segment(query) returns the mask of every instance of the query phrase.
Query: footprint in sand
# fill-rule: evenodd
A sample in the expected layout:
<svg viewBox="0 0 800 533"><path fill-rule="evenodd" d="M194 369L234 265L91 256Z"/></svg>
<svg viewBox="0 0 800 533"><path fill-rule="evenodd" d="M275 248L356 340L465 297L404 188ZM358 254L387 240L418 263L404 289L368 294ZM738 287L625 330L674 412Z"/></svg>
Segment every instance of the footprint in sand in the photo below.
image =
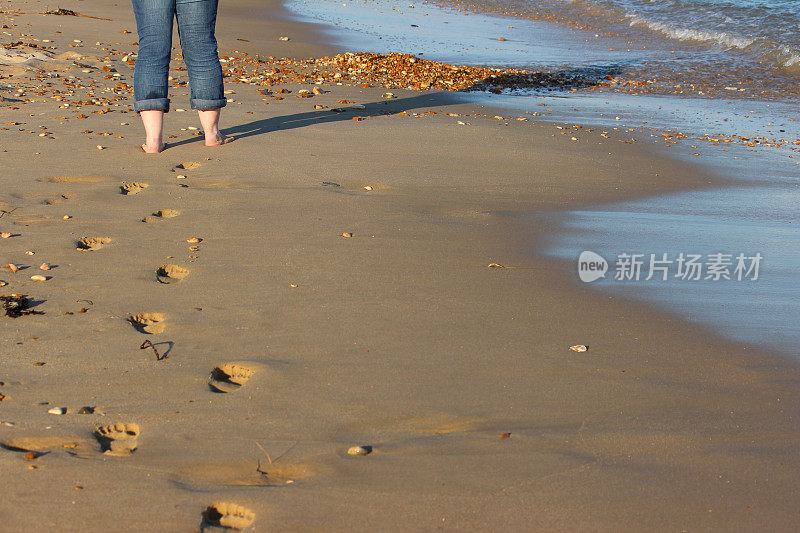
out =
<svg viewBox="0 0 800 533"><path fill-rule="evenodd" d="M254 373L254 369L239 363L226 363L215 367L212 371L209 386L216 392L227 393L234 392L247 382Z"/></svg>
<svg viewBox="0 0 800 533"><path fill-rule="evenodd" d="M75 198L75 194L63 194L57 197L47 199L41 202L44 205L55 205L63 203L71 199Z"/></svg>
<svg viewBox="0 0 800 533"><path fill-rule="evenodd" d="M252 524L255 518L254 512L240 505L230 502L217 502L208 506L203 513L203 522L209 525L240 530L245 528Z"/></svg>
<svg viewBox="0 0 800 533"><path fill-rule="evenodd" d="M39 181L45 182L58 183L95 183L99 182L106 181L107 178L97 176L83 175L77 175L75 176L59 176L47 178L40 179Z"/></svg>
<svg viewBox="0 0 800 533"><path fill-rule="evenodd" d="M80 251L96 251L102 248L104 245L109 243L112 239L108 237L84 237L79 239L77 243L77 249Z"/></svg>
<svg viewBox="0 0 800 533"><path fill-rule="evenodd" d="M180 215L180 211L172 209L165 209L154 212L152 215L143 218L142 221L146 223L150 223L158 221L163 219L176 217Z"/></svg>
<svg viewBox="0 0 800 533"><path fill-rule="evenodd" d="M149 187L149 184L141 182L125 182L120 186L121 194L128 195L134 195Z"/></svg>
<svg viewBox="0 0 800 533"><path fill-rule="evenodd" d="M269 464L252 462L239 462L237 463L222 463L200 464L185 467L171 475L170 480L182 488L194 491L217 491L221 487L280 487L294 484L295 482L325 471L318 466L312 471L308 464Z"/></svg>
<svg viewBox="0 0 800 533"><path fill-rule="evenodd" d="M157 279L160 283L169 284L178 282L185 278L190 273L189 269L173 264L164 264L156 270L156 275Z"/></svg>
<svg viewBox="0 0 800 533"><path fill-rule="evenodd" d="M0 441L0 446L11 451L41 453L54 449L62 448L71 449L77 448L79 445L86 444L86 440L79 437L69 436L42 435L44 436L33 436L15 437Z"/></svg>
<svg viewBox="0 0 800 533"><path fill-rule="evenodd" d="M134 315L128 316L128 320L139 332L150 334L160 334L166 329L166 325L162 322L166 319L162 313L154 312L145 312Z"/></svg>
<svg viewBox="0 0 800 533"><path fill-rule="evenodd" d="M197 162L194 162L190 161L188 162L182 162L175 166L175 169L186 170L190 170L195 169L201 166L201 164Z"/></svg>
<svg viewBox="0 0 800 533"><path fill-rule="evenodd" d="M104 454L112 456L127 456L137 449L140 432L138 424L132 423L118 423L110 425L97 427L94 432L95 436L100 443Z"/></svg>

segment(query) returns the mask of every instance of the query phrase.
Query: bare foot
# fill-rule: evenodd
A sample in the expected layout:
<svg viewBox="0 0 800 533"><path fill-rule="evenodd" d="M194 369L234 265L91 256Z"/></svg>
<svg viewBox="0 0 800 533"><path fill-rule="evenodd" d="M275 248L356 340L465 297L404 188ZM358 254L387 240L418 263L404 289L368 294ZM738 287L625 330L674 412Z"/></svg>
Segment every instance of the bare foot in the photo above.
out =
<svg viewBox="0 0 800 533"><path fill-rule="evenodd" d="M229 137L225 136L218 132L216 134L206 135L205 140L205 146L218 146L229 143L235 140L233 137Z"/></svg>
<svg viewBox="0 0 800 533"><path fill-rule="evenodd" d="M141 145L141 150L148 154L157 154L161 152L165 149L165 145L162 141L162 143L158 143L150 144L146 143Z"/></svg>

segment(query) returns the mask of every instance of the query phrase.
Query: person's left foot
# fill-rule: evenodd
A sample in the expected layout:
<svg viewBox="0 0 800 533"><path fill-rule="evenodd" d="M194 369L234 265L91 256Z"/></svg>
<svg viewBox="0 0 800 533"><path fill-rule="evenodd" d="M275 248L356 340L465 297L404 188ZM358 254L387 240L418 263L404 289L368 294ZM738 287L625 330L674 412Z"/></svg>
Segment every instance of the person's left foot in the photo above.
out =
<svg viewBox="0 0 800 533"><path fill-rule="evenodd" d="M215 135L209 136L207 135L205 139L205 146L218 146L232 142L236 138L222 135L220 132Z"/></svg>

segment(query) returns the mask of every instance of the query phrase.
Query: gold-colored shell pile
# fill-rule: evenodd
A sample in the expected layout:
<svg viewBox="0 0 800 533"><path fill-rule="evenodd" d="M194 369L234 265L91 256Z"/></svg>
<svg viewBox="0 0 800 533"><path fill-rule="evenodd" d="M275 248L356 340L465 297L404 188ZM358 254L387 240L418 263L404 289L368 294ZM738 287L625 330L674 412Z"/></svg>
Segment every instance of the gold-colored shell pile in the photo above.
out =
<svg viewBox="0 0 800 533"><path fill-rule="evenodd" d="M156 270L156 275L159 282L167 284L179 282L187 276L190 272L188 269L178 265L172 264L164 264Z"/></svg>
<svg viewBox="0 0 800 533"><path fill-rule="evenodd" d="M255 372L252 368L236 363L226 363L215 367L212 371L209 385L214 391L227 393L234 391L246 383Z"/></svg>
<svg viewBox="0 0 800 533"><path fill-rule="evenodd" d="M229 528L240 530L245 528L252 524L255 518L255 513L249 509L232 502L217 502L208 506L203 514L204 521L213 526Z"/></svg>
<svg viewBox="0 0 800 533"><path fill-rule="evenodd" d="M129 322L139 331L150 334L157 334L161 333L165 330L166 326L164 323L165 318L162 313L154 312L146 312L137 314L128 317Z"/></svg>
<svg viewBox="0 0 800 533"><path fill-rule="evenodd" d="M86 251L94 251L98 250L110 242L111 242L111 238L107 237L84 237L78 240L78 249Z"/></svg>

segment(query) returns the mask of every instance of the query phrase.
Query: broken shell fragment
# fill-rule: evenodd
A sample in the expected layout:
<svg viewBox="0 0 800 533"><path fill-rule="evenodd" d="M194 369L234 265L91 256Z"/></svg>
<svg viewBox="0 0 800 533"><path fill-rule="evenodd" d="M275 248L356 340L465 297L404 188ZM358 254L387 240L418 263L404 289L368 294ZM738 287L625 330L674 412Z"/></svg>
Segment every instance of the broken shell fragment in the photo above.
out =
<svg viewBox="0 0 800 533"><path fill-rule="evenodd" d="M12 273L16 273L19 269L20 268L15 265L16 264L10 263L4 266L6 267L3 268L6 268L12 272Z"/></svg>
<svg viewBox="0 0 800 533"><path fill-rule="evenodd" d="M42 263L39 267L40 270L47 271L51 270L52 266L48 263Z"/></svg>
<svg viewBox="0 0 800 533"><path fill-rule="evenodd" d="M185 242L194 244L195 243L199 243L203 241L203 239L198 237L192 237L188 239Z"/></svg>
<svg viewBox="0 0 800 533"><path fill-rule="evenodd" d="M178 282L185 278L189 274L189 270L178 265L172 264L164 264L156 270L157 279L160 283L169 284Z"/></svg>
<svg viewBox="0 0 800 533"><path fill-rule="evenodd" d="M584 345L574 345L569 348L571 351L580 352L585 352L588 350L588 346Z"/></svg>
<svg viewBox="0 0 800 533"><path fill-rule="evenodd" d="M34 275L29 278L33 281L40 281L38 282L46 281L51 278L41 275Z"/></svg>
<svg viewBox="0 0 800 533"><path fill-rule="evenodd" d="M351 232L344 232L340 235L345 238L350 238L354 236L355 235Z"/></svg>
<svg viewBox="0 0 800 533"><path fill-rule="evenodd" d="M348 455L355 456L364 456L370 454L373 450L372 446L366 445L361 445L359 446L354 446L350 447L347 451Z"/></svg>
<svg viewBox="0 0 800 533"><path fill-rule="evenodd" d="M390 99L395 98L395 96L394 94L390 92L385 92L387 93L383 93L382 96L383 98Z"/></svg>
<svg viewBox="0 0 800 533"><path fill-rule="evenodd" d="M12 233L6 232L2 232L4 233L0 233L0 238L5 239L12 237Z"/></svg>
<svg viewBox="0 0 800 533"><path fill-rule="evenodd" d="M55 407L57 408L52 408L48 410L49 415L50 414L57 415L61 415L66 414L68 408L64 407Z"/></svg>

